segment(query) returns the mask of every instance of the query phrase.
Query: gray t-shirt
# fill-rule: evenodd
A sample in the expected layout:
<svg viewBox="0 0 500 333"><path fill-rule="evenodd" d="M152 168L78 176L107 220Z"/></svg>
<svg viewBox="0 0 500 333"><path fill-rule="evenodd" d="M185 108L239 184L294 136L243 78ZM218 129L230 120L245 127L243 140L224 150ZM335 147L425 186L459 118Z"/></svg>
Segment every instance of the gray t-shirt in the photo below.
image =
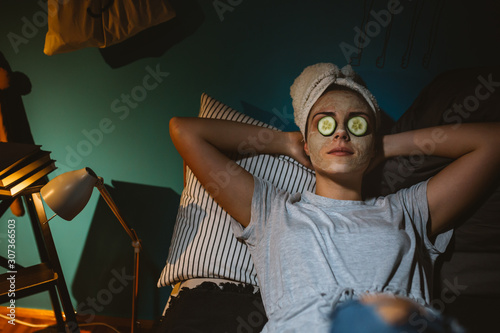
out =
<svg viewBox="0 0 500 333"><path fill-rule="evenodd" d="M385 292L407 297L425 305L430 302L430 284L432 280L432 268L437 256L445 250L452 235L452 230L439 235L433 243L427 238L426 225L428 218L428 206L426 192L427 182L420 183L391 195L362 201L336 200L319 196L309 192L292 194L279 190L269 183L254 176L255 186L252 202L251 223L245 229L233 219L232 224L235 235L247 244L256 268L264 304L269 321L262 332L327 332L330 326L332 310L341 302L358 297L364 293Z"/></svg>

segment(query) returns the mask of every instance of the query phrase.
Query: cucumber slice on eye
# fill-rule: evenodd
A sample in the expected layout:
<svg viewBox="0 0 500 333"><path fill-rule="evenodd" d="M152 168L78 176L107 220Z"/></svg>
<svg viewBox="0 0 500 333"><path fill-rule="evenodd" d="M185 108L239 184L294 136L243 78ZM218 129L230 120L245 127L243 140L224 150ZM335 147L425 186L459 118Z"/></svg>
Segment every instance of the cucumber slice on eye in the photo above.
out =
<svg viewBox="0 0 500 333"><path fill-rule="evenodd" d="M368 128L368 124L366 119L360 116L355 116L348 120L347 126L349 131L354 135L357 136L361 136L365 134L367 132Z"/></svg>
<svg viewBox="0 0 500 333"><path fill-rule="evenodd" d="M336 122L334 118L330 116L325 116L318 121L318 131L324 136L328 136L332 134L335 131L336 127Z"/></svg>

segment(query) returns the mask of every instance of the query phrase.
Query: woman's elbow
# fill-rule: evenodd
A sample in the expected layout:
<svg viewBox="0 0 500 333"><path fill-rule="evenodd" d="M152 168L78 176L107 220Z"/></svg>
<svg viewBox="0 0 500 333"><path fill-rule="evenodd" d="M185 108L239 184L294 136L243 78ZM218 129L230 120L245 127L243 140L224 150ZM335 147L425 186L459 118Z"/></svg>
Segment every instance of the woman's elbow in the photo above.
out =
<svg viewBox="0 0 500 333"><path fill-rule="evenodd" d="M175 141L176 139L181 137L184 130L186 121L184 120L187 118L181 117L174 117L170 119L169 124L169 131L171 139Z"/></svg>

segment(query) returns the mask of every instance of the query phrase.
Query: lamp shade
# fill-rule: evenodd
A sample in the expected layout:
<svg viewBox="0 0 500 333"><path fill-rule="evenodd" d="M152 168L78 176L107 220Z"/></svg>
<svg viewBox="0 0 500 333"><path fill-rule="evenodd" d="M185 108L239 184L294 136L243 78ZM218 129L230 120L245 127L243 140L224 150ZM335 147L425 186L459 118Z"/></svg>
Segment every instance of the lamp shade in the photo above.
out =
<svg viewBox="0 0 500 333"><path fill-rule="evenodd" d="M91 196L94 187L98 180L96 174L89 168L84 168L79 170L67 172L56 177L49 182L41 189L40 194L46 203L57 215L66 220L70 221L83 210Z"/></svg>

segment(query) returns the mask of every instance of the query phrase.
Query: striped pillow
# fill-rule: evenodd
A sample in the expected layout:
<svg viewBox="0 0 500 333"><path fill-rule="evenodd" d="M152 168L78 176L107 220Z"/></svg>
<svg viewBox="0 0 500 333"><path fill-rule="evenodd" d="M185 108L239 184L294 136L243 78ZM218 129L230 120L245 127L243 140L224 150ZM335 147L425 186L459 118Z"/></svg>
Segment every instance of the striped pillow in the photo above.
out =
<svg viewBox="0 0 500 333"><path fill-rule="evenodd" d="M236 239L231 229L230 222L231 217L221 208L203 188L188 167L186 173L186 185L182 193L177 218L166 264L158 281L158 287L172 285L180 281L192 278L222 278L257 285L256 273L248 251L245 245ZM314 191L315 183L315 177L314 172L306 168L292 158L285 156L258 155L241 159L237 163L256 176L269 181L279 188L292 192ZM221 103L205 94L201 95L201 107L199 117L207 118L226 119L271 128L273 127L243 114Z"/></svg>

